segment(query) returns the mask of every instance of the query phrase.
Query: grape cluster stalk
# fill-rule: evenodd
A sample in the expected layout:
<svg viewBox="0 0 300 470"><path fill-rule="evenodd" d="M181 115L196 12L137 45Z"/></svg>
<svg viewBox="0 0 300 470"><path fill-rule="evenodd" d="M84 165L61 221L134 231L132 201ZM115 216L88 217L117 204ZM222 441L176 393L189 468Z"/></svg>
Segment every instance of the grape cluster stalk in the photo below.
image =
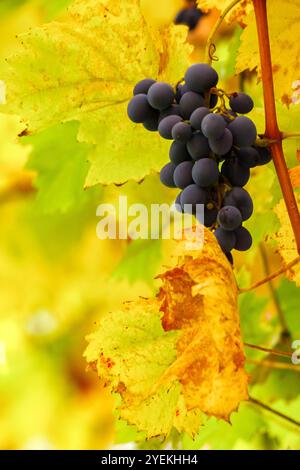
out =
<svg viewBox="0 0 300 470"><path fill-rule="evenodd" d="M175 201L176 207L180 212L192 211L195 216L199 217L196 210L197 204L204 204L204 214L199 222L212 230L221 248L231 263L233 262L231 251L235 249L241 251L247 251L252 246L252 236L243 224L253 214L253 202L250 195L244 188L250 177L250 169L270 162L272 158L270 150L264 141L258 137L256 127L252 120L245 116L254 106L252 98L244 93L226 93L217 87L219 74L207 63L196 63L188 68L183 81L174 88L166 83L147 78L137 83L133 91L133 96L128 105L128 116L135 123L141 123L149 131L157 131L162 138L172 140L169 152L170 162L163 167L160 173L160 179L163 184L171 188L177 188L181 190Z"/></svg>

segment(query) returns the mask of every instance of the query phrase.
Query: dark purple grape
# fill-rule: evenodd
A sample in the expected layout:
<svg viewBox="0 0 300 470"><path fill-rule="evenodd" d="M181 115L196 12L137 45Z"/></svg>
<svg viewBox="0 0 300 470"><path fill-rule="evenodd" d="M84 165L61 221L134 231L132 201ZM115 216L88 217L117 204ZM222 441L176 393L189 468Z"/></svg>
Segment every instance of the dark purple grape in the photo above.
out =
<svg viewBox="0 0 300 470"><path fill-rule="evenodd" d="M158 130L159 118L159 112L154 110L152 116L143 122L143 126L149 131L156 131Z"/></svg>
<svg viewBox="0 0 300 470"><path fill-rule="evenodd" d="M136 123L140 123L144 122L148 119L151 119L154 111L149 104L147 98L146 94L138 94L132 98L129 102L127 109L128 116L130 120Z"/></svg>
<svg viewBox="0 0 300 470"><path fill-rule="evenodd" d="M217 183L219 178L219 172L217 163L213 160L209 158L204 158L195 162L192 171L192 176L195 183L201 187L208 187L213 185Z"/></svg>
<svg viewBox="0 0 300 470"><path fill-rule="evenodd" d="M174 204L177 211L181 213L183 212L181 205L181 193L183 192L180 192L177 196L175 201Z"/></svg>
<svg viewBox="0 0 300 470"><path fill-rule="evenodd" d="M214 207L215 208L209 209L205 208L204 213L204 224L206 227L210 227L215 224L217 220L218 210L218 209Z"/></svg>
<svg viewBox="0 0 300 470"><path fill-rule="evenodd" d="M175 96L176 102L179 103L182 97L186 92L191 91L186 84L180 84L182 83L178 84L176 89Z"/></svg>
<svg viewBox="0 0 300 470"><path fill-rule="evenodd" d="M220 210L218 214L217 220L220 226L225 230L231 231L236 229L241 226L242 222L242 216L239 210L234 206L225 206L220 209Z"/></svg>
<svg viewBox="0 0 300 470"><path fill-rule="evenodd" d="M223 136L226 127L226 123L222 116L214 113L210 113L205 116L202 121L201 129L203 134L208 138L213 140L217 140Z"/></svg>
<svg viewBox="0 0 300 470"><path fill-rule="evenodd" d="M199 94L192 91L190 91L185 93L182 97L180 101L180 110L181 114L184 118L188 120L193 112L198 108L204 106L204 98Z"/></svg>
<svg viewBox="0 0 300 470"><path fill-rule="evenodd" d="M210 96L210 101L209 105L210 109L214 108L217 105L218 101L218 95L212 93Z"/></svg>
<svg viewBox="0 0 300 470"><path fill-rule="evenodd" d="M215 224L217 219L218 209L217 210L214 206L212 209L207 209L207 207L205 207L204 210L204 214L202 212L202 215L197 217L198 221L207 227L210 227Z"/></svg>
<svg viewBox="0 0 300 470"><path fill-rule="evenodd" d="M244 93L233 93L229 99L229 103L231 108L234 112L242 114L246 114L250 112L253 108L254 104L252 98L248 95Z"/></svg>
<svg viewBox="0 0 300 470"><path fill-rule="evenodd" d="M161 111L171 106L175 98L175 94L172 88L169 84L162 82L157 82L150 86L147 97L150 105L155 109Z"/></svg>
<svg viewBox="0 0 300 470"><path fill-rule="evenodd" d="M196 63L189 67L185 75L185 81L188 87L192 90L199 93L203 93L209 91L213 87L215 87L218 81L218 75L216 71L209 65L205 63Z"/></svg>
<svg viewBox="0 0 300 470"><path fill-rule="evenodd" d="M191 137L192 135L192 129L190 125L184 122L178 122L172 129L172 136L175 141L187 142Z"/></svg>
<svg viewBox="0 0 300 470"><path fill-rule="evenodd" d="M187 8L184 8L181 10L179 12L176 16L173 22L177 25L185 25L189 27L189 31L195 29L200 19L203 15L203 13L199 8L195 7L191 7Z"/></svg>
<svg viewBox="0 0 300 470"><path fill-rule="evenodd" d="M270 149L267 147L256 147L257 150L259 154L259 161L258 165L264 165L268 163L272 160L272 155Z"/></svg>
<svg viewBox="0 0 300 470"><path fill-rule="evenodd" d="M218 139L209 139L209 146L212 151L216 154L222 156L226 154L231 150L233 142L233 137L229 129L225 128L223 135Z"/></svg>
<svg viewBox="0 0 300 470"><path fill-rule="evenodd" d="M172 129L175 124L182 121L181 117L176 115L172 115L166 117L159 122L158 129L160 136L166 139L172 139Z"/></svg>
<svg viewBox="0 0 300 470"><path fill-rule="evenodd" d="M168 116L175 115L181 116L180 111L180 106L177 104L172 104L171 106L164 110L159 113L159 122L163 119Z"/></svg>
<svg viewBox="0 0 300 470"><path fill-rule="evenodd" d="M239 116L233 120L228 126L228 128L231 132L233 136L233 142L236 146L241 147L247 147L251 146L255 143L257 134L256 128L254 123L248 118L244 116Z"/></svg>
<svg viewBox="0 0 300 470"><path fill-rule="evenodd" d="M250 177L250 171L247 167L240 165L237 159L227 159L223 164L221 169L221 173L228 179L232 186L238 186L242 187L247 183Z"/></svg>
<svg viewBox="0 0 300 470"><path fill-rule="evenodd" d="M193 112L190 117L190 122L193 128L197 130L201 130L201 127L202 121L205 116L209 114L209 109L205 107L201 107L199 108L198 108L194 111Z"/></svg>
<svg viewBox="0 0 300 470"><path fill-rule="evenodd" d="M161 169L160 174L160 180L165 186L173 188L177 186L176 185L174 181L174 173L176 166L171 162L170 162L167 164Z"/></svg>
<svg viewBox="0 0 300 470"><path fill-rule="evenodd" d="M153 85L156 81L152 79L144 79L140 81L135 85L133 92L134 95L141 94L147 94L149 89L151 85Z"/></svg>
<svg viewBox="0 0 300 470"><path fill-rule="evenodd" d="M253 202L248 192L242 188L238 187L234 187L230 191L226 193L223 202L224 207L228 205L234 206L238 208L242 216L243 221L244 221L250 218L253 212Z"/></svg>
<svg viewBox="0 0 300 470"><path fill-rule="evenodd" d="M195 213L197 204L202 204L204 205L208 203L209 197L208 193L203 188L199 188L196 184L192 184L188 186L182 191L180 201L181 201L181 205L184 210L184 212L190 212L187 207L183 207L186 205L192 205L192 212Z"/></svg>
<svg viewBox="0 0 300 470"><path fill-rule="evenodd" d="M249 231L244 227L241 227L236 230L235 229L236 241L234 248L237 250L242 251L247 251L252 245L252 237Z"/></svg>
<svg viewBox="0 0 300 470"><path fill-rule="evenodd" d="M210 152L210 149L208 144L208 140L200 133L194 133L191 138L188 142L187 145L187 149L193 160L197 160L201 158L208 157Z"/></svg>
<svg viewBox="0 0 300 470"><path fill-rule="evenodd" d="M176 142L176 141L171 144L169 154L170 159L176 166L184 161L192 160L187 150L185 143L181 142Z"/></svg>
<svg viewBox="0 0 300 470"><path fill-rule="evenodd" d="M231 231L226 231L219 227L215 230L214 234L220 246L223 251L228 253L229 252L234 248L236 241L236 237L235 232Z"/></svg>
<svg viewBox="0 0 300 470"><path fill-rule="evenodd" d="M174 179L175 185L179 188L183 189L193 183L192 173L192 169L194 164L192 161L185 161L176 166L176 168L174 172Z"/></svg>
<svg viewBox="0 0 300 470"><path fill-rule="evenodd" d="M259 153L256 148L252 147L241 147L237 152L237 156L239 164L248 168L253 168L259 164L260 157Z"/></svg>

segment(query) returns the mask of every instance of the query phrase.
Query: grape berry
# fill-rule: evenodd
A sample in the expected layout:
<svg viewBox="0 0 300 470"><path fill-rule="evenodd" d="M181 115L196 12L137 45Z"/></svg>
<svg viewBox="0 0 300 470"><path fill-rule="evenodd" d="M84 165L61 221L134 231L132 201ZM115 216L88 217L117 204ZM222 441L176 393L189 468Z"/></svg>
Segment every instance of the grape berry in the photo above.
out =
<svg viewBox="0 0 300 470"><path fill-rule="evenodd" d="M204 15L204 14L200 9L195 6L197 5L192 5L191 7L185 8L179 11L179 12L176 16L174 22L177 25L184 25L188 26L190 31L194 30L197 26L200 20Z"/></svg>
<svg viewBox="0 0 300 470"><path fill-rule="evenodd" d="M161 169L160 176L161 182L168 187L182 189L175 202L177 210L181 212L190 212L196 215L196 204L204 204L204 219L199 221L214 231L215 237L228 259L232 262L231 249L246 251L252 246L252 236L242 224L253 214L253 203L249 193L242 187L249 181L250 169L268 163L272 159L270 150L258 139L255 124L245 115L253 109L253 102L251 97L244 93L227 94L217 88L218 78L217 72L208 64L198 63L191 66L186 72L183 83L178 84L174 89L168 84L147 78L137 83L133 91L133 96L128 105L128 116L135 123L141 123L150 131L158 131L162 138L173 140L169 152L170 162Z"/></svg>

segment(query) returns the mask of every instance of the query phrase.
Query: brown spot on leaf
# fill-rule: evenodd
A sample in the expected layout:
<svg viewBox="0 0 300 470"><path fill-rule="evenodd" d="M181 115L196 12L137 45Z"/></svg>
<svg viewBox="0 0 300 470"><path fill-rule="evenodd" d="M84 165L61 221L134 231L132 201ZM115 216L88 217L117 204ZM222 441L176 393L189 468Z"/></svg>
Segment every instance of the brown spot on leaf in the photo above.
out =
<svg viewBox="0 0 300 470"><path fill-rule="evenodd" d="M29 136L30 134L29 130L27 128L25 129L19 134L18 133L18 137L20 137Z"/></svg>
<svg viewBox="0 0 300 470"><path fill-rule="evenodd" d="M285 94L283 95L282 95L281 99L282 103L286 105L288 108L292 102L291 97L289 95Z"/></svg>

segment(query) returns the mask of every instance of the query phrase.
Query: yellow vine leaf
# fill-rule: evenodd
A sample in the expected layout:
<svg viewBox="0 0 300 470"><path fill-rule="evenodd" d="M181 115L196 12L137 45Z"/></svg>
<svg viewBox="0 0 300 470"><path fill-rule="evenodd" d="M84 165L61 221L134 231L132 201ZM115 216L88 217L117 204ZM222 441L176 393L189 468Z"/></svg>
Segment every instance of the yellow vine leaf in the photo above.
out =
<svg viewBox="0 0 300 470"><path fill-rule="evenodd" d="M168 24L154 26L150 12L146 15L144 2L141 11L141 0L75 0L61 21L55 21L33 29L19 37L19 44L14 54L0 68L0 78L5 81L7 87L5 112L18 114L27 125L27 133L35 133L56 123L71 120L80 120L79 140L94 144L91 159L91 168L87 177L86 186L102 183L122 183L130 178L139 180L152 171L158 171L167 159L168 143L130 122L126 113L127 102L137 81L146 77L164 80L175 85L189 65L189 57L192 47L186 43L187 27Z"/></svg>
<svg viewBox="0 0 300 470"><path fill-rule="evenodd" d="M296 166L296 167L290 169L289 172L290 178L294 189L295 188L300 188L300 166Z"/></svg>
<svg viewBox="0 0 300 470"><path fill-rule="evenodd" d="M163 26L171 23L174 19L178 11L182 8L183 2L182 0L163 0L165 1L157 0L140 0L141 10L146 19L155 26Z"/></svg>
<svg viewBox="0 0 300 470"><path fill-rule="evenodd" d="M284 263L287 264L294 260L298 255L297 249L293 232L290 222L286 207L283 199L275 206L274 210L280 222L280 228L273 238L274 238L277 243L278 251ZM300 286L300 265L296 264L295 266L290 269L286 272L286 276L291 280L295 282L297 286ZM297 203L300 210L300 194L295 194Z"/></svg>
<svg viewBox="0 0 300 470"><path fill-rule="evenodd" d="M28 171L24 169L26 163L31 150L31 145L21 145L18 141L18 136L25 128L17 116L11 116L3 114L0 114L0 199L5 200L10 193L15 193L24 190L25 193L28 185L30 188L34 176L33 172Z"/></svg>
<svg viewBox="0 0 300 470"><path fill-rule="evenodd" d="M300 0L273 0L268 2L268 18L274 77L276 97L286 104L291 103L291 96L293 93L293 83L299 79L300 55L300 48L298 42L294 40L297 36L299 28ZM256 25L254 11L245 18L246 27L241 36L241 44L237 58L236 68L237 72L241 72L246 69L252 70L257 69L259 79L261 75Z"/></svg>
<svg viewBox="0 0 300 470"><path fill-rule="evenodd" d="M221 251L212 233L205 229L204 249L196 251L187 249L185 240L169 242L175 244L167 270L158 276L163 283L155 299L141 299L125 304L122 310L111 312L102 317L97 331L88 337L89 344L85 354L88 363L96 368L100 378L114 391L122 396L121 416L140 430L146 432L148 438L159 434L167 435L172 427L195 436L201 423L201 414L229 420L231 413L237 409L240 402L247 399L248 377L244 368L245 357L241 338L237 305L237 287L231 266Z"/></svg>

